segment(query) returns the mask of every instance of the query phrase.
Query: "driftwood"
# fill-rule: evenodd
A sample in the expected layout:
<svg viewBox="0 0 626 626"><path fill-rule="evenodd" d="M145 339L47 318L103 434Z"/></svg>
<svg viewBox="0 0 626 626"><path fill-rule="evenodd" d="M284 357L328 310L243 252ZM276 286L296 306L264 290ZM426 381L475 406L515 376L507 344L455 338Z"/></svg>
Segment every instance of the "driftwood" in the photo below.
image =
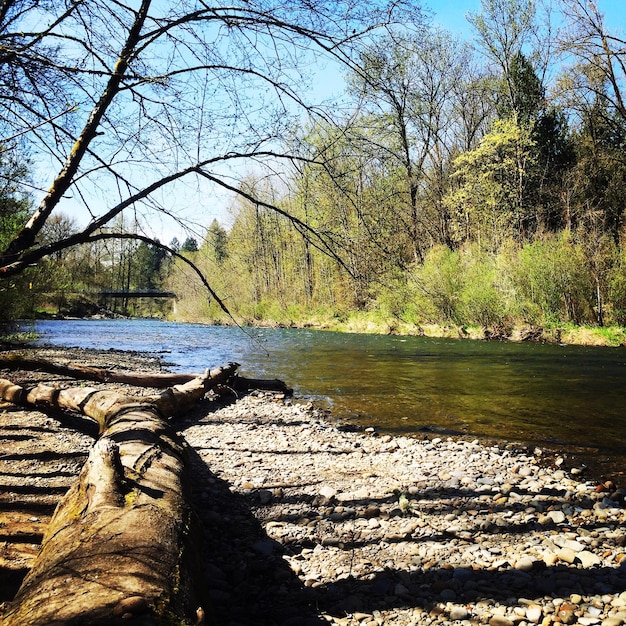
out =
<svg viewBox="0 0 626 626"><path fill-rule="evenodd" d="M101 433L75 483L60 502L43 539L41 551L2 622L2 626L44 626L79 624L168 624L203 624L203 599L198 588L200 577L196 556L199 552L194 515L189 502L185 441L169 426L167 418L197 402L210 388L228 383L238 366L230 363L150 398L128 397L114 391L75 387L62 390L45 385L25 389L7 380L0 380L0 397L18 404L75 410L97 422Z"/></svg>
<svg viewBox="0 0 626 626"><path fill-rule="evenodd" d="M42 359L22 357L18 354L0 355L0 369L39 371L81 379L100 382L126 384L143 387L164 388L184 384L203 375L195 373L156 373L130 372L78 365L68 365L56 363ZM229 381L229 386L236 391L247 391L251 389L255 389L279 392L289 395L293 392L282 380L250 379L233 374Z"/></svg>

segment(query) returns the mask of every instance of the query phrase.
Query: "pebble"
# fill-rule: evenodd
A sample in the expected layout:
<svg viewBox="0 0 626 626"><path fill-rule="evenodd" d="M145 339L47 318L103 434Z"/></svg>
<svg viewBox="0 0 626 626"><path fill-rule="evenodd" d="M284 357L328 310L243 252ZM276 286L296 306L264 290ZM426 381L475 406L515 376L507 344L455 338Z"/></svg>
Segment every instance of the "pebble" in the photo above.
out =
<svg viewBox="0 0 626 626"><path fill-rule="evenodd" d="M469 614L469 612L466 607L456 606L451 609L449 616L452 621L458 621L463 620L467 618Z"/></svg>
<svg viewBox="0 0 626 626"><path fill-rule="evenodd" d="M279 589L290 581L307 594L306 606L314 606L320 619L330 624L406 626L452 624L488 624L492 626L518 626L564 624L620 626L626 621L626 509L584 479L584 472L567 472L565 461L550 461L550 451L439 436L432 439L381 434L375 429L337 429L328 414L306 403L278 401L268 395L252 394L212 413L184 430L185 439L196 449L212 473L246 500L264 536L255 536L238 567L225 562L216 564L233 582L219 586L217 611L222 606L225 615L241 604L271 604L264 595L248 601L253 590L245 586L250 568L267 568L267 562L277 558L288 566L279 581L268 580L269 587ZM205 485L202 515L209 527L234 523L223 508L211 506L211 489ZM282 596L288 617L276 623L300 624L291 590Z"/></svg>

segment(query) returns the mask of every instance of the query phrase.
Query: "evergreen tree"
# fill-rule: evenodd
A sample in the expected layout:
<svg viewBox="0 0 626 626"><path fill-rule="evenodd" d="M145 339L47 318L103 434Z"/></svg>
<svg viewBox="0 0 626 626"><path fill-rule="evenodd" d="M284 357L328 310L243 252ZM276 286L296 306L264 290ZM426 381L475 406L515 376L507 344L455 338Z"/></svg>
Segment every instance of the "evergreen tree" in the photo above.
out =
<svg viewBox="0 0 626 626"><path fill-rule="evenodd" d="M208 229L205 239L205 243L212 255L218 265L222 265L228 256L228 233L219 223L216 218L214 219Z"/></svg>
<svg viewBox="0 0 626 626"><path fill-rule="evenodd" d="M135 289L159 289L161 280L161 270L166 254L162 249L154 245L141 241L134 252L132 260L132 270L131 287Z"/></svg>
<svg viewBox="0 0 626 626"><path fill-rule="evenodd" d="M520 125L533 126L538 118L544 104L545 90L532 64L521 51L516 51L510 60L508 67L508 75L502 77L500 85L500 94L497 105L498 114L503 119L514 117Z"/></svg>
<svg viewBox="0 0 626 626"><path fill-rule="evenodd" d="M194 237L190 236L185 239L179 250L182 252L196 252L199 250L197 241Z"/></svg>
<svg viewBox="0 0 626 626"><path fill-rule="evenodd" d="M0 250L4 248L27 221L32 205L30 196L20 191L22 182L28 178L28 161L15 149L10 149L0 144ZM0 276L0 321L8 321L27 314L32 303L31 281L32 275L32 270L27 275L6 279Z"/></svg>

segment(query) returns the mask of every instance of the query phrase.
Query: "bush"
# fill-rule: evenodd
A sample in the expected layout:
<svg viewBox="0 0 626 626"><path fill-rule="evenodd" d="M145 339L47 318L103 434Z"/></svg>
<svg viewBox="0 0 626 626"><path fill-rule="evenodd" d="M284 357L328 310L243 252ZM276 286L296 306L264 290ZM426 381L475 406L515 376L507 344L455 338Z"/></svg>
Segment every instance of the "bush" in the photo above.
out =
<svg viewBox="0 0 626 626"><path fill-rule="evenodd" d="M586 267L584 250L580 245L573 242L571 236L567 231L555 236L549 236L525 245L519 253L519 264L512 274L516 290L521 298L526 301L525 310L532 313L533 319L524 320L530 323L556 324L568 322L579 324L593 319L589 305L592 293L592 280ZM536 319L540 311L540 319Z"/></svg>
<svg viewBox="0 0 626 626"><path fill-rule="evenodd" d="M500 327L508 324L509 318L505 294L501 287L502 283L501 270L498 265L496 257L475 247L466 250L464 254L464 283L461 296L466 324L487 327Z"/></svg>
<svg viewBox="0 0 626 626"><path fill-rule="evenodd" d="M464 284L463 269L459 252L451 251L447 246L439 245L432 248L427 255L422 266L415 270L414 276L418 291L416 302L417 308L429 322L451 322L459 324L463 323L464 314L461 295Z"/></svg>
<svg viewBox="0 0 626 626"><path fill-rule="evenodd" d="M609 298L611 313L611 321L621 326L626 326L626 253L622 253L610 272L608 281L609 287Z"/></svg>
<svg viewBox="0 0 626 626"><path fill-rule="evenodd" d="M421 321L416 302L416 286L409 283L410 277L404 274L396 277L389 277L380 284L375 293L375 300L373 304L382 320L390 318L408 324L413 324L418 325Z"/></svg>

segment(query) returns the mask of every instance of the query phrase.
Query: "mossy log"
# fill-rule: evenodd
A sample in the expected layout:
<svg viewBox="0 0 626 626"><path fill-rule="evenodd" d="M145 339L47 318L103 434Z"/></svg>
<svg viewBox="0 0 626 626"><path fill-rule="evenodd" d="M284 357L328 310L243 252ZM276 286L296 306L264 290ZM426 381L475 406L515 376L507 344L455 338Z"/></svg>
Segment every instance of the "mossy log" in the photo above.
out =
<svg viewBox="0 0 626 626"><path fill-rule="evenodd" d="M77 480L60 502L43 539L41 551L2 621L2 626L65 626L77 624L203 624L203 599L199 590L198 535L189 496L185 442L168 423L168 417L198 401L213 386L225 383L237 367L232 363L150 398L130 398L113 391L82 388L58 389L45 385L24 389L6 380L0 380L0 396L15 403L79 411L99 424L100 434Z"/></svg>

